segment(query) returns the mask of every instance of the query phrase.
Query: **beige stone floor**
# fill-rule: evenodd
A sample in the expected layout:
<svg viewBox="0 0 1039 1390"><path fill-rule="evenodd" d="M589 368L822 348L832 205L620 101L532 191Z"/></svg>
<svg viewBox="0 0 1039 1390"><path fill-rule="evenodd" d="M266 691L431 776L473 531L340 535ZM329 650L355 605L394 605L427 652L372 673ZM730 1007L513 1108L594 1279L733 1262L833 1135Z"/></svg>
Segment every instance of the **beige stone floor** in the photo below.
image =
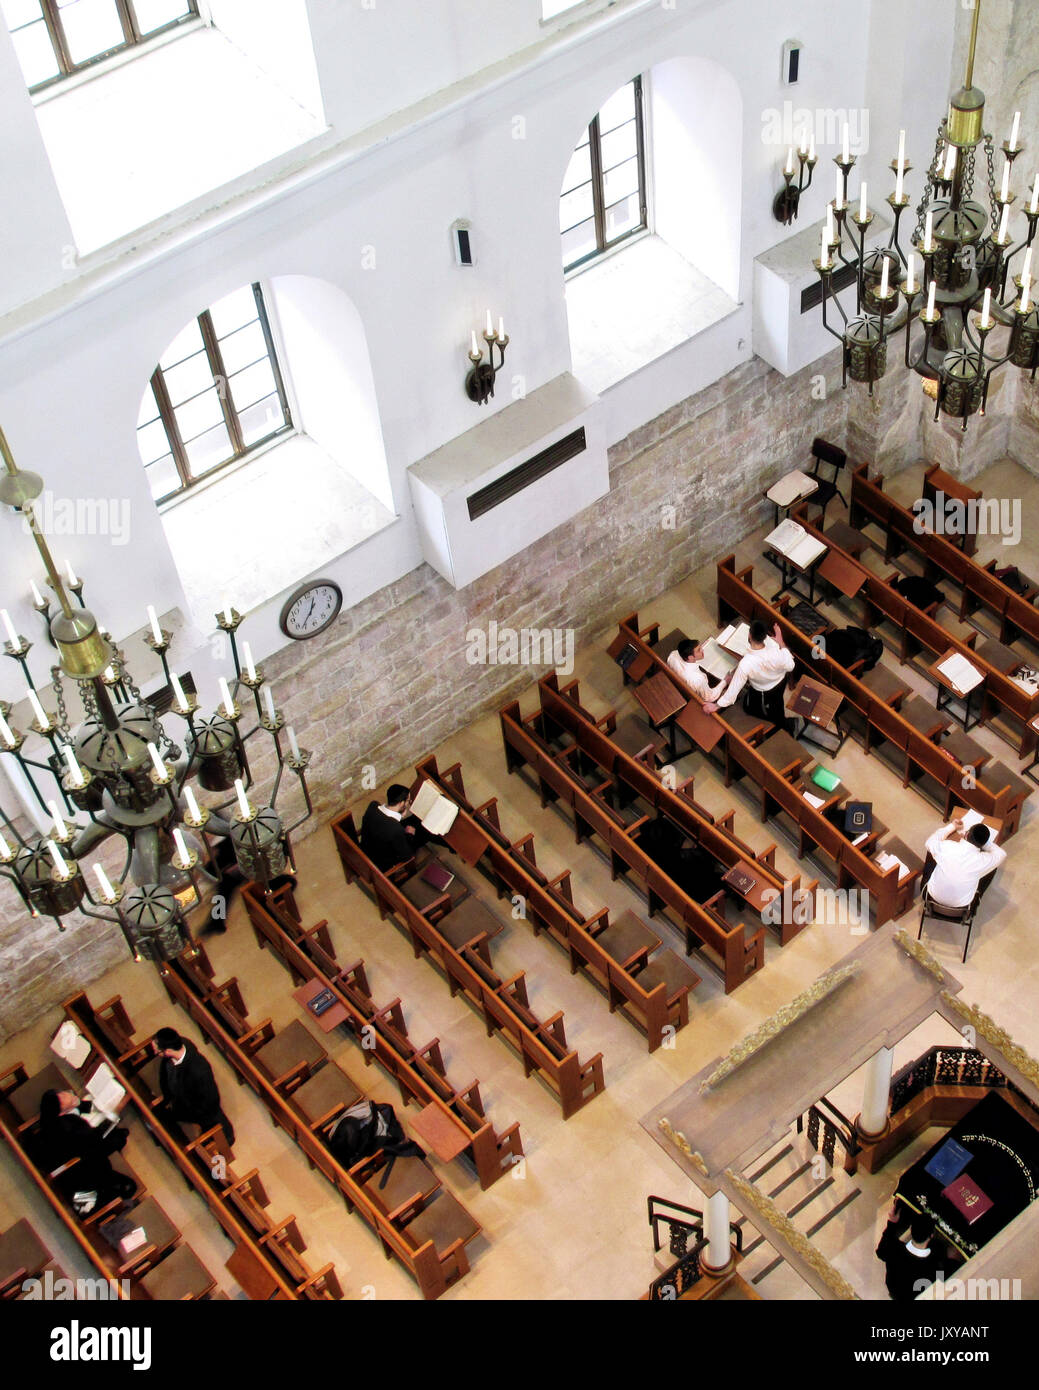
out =
<svg viewBox="0 0 1039 1390"><path fill-rule="evenodd" d="M509 915L475 871L468 878L506 924L493 953L502 975L525 969L533 1008L542 1016L563 1009L568 1040L584 1059L603 1052L607 1090L566 1123L554 1098L498 1039L488 1039L477 1016L375 911L358 888L344 885L329 830L324 826L298 845L300 905L307 920L328 918L341 962L363 956L379 1003L401 997L411 1037L420 1043L439 1036L450 1078L460 1087L478 1076L488 1113L499 1129L519 1120L527 1162L484 1193L463 1161L436 1166L445 1183L479 1219L485 1235L470 1248L472 1271L446 1299L637 1299L656 1273L645 1203L650 1193L701 1208L701 1195L639 1126L639 1118L854 947L859 939L843 928L813 924L784 949L767 933L765 969L727 998L709 968L691 1003L691 1020L671 1048L648 1055L642 1035L582 976L571 977L562 952ZM283 1136L214 1050L207 1051L238 1133L236 1169L260 1168L276 1219L296 1214L314 1267L333 1260L348 1298L415 1299L418 1290ZM1031 900L1039 890L1035 853L1036 809L1029 803L1005 869L985 899L968 962L961 966L958 934L935 929L927 944L965 985L964 996L992 1014L1033 1054L1039 1052L1039 1022L1034 1005L1039 965ZM499 796L503 827L514 837L533 830L541 866L551 873L570 866L579 907L643 910L631 887L610 881L608 868L591 846L575 846L572 828L559 812L541 809L537 794L521 775L506 776L496 717L490 715L435 749L441 768L460 759L471 799ZM884 1296L879 1267L872 1253L898 1173L913 1159L913 1148L876 1177L836 1175L812 1214L845 1204L814 1237L820 1248L867 1299ZM252 1020L282 1024L301 1016L290 995L290 979L269 953L260 952L236 906L226 935L206 942L218 977L238 976ZM850 740L837 757L822 757L909 844L919 846L940 820L931 804ZM223 1268L227 1242L135 1124L128 1155L231 1296L237 1291ZM727 790L712 765L695 753L679 764L695 775L696 796L714 812L736 807L736 831L759 850L778 838L777 863L785 872L819 873L793 859L789 842L757 820L750 798L737 785ZM88 988L93 1003L120 993L141 1035L169 1022L196 1037L191 1025L169 1005L152 968L127 962ZM642 609L642 618L702 636L717 629L712 565ZM0 1160L0 1225L27 1213L71 1274L84 1273L60 1231L5 1157ZM635 707L605 649L610 632L576 656L581 698L596 714ZM0 1049L0 1070L19 1060L37 1068L61 1016L55 1009ZM1019 490L1026 517L1039 515L1039 479L1002 463L976 483L988 492ZM329 1045L332 1055L368 1093L391 1102L399 1098L376 1067L365 1069L355 1044L338 1038ZM898 1047L896 1065L950 1036L948 1026L934 1018ZM758 1288L763 1297L813 1298L792 1270L782 1265ZM760 556L760 531L738 548L740 563L754 563L759 589L768 596L777 588L775 572ZM845 1114L857 1113L862 1078L851 1076L833 1094ZM983 729L975 736L1012 767L1018 763L996 735ZM1013 562L1034 570L1034 532ZM410 769L379 769L384 781L410 780ZM932 689L914 672L913 684L933 698ZM894 482L913 496L913 482L904 476ZM678 935L663 927L669 943L681 950ZM537 702L528 691L524 712Z"/></svg>

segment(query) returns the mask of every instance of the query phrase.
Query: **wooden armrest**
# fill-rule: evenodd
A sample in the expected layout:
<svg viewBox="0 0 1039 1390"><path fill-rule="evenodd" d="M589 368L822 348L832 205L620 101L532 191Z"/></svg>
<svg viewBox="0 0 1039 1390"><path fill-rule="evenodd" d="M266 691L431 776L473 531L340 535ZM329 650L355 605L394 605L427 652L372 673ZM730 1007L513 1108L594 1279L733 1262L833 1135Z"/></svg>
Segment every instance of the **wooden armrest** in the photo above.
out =
<svg viewBox="0 0 1039 1390"><path fill-rule="evenodd" d="M414 873L416 866L414 854L410 859L402 861L385 872L385 876L392 882L398 885Z"/></svg>
<svg viewBox="0 0 1039 1390"><path fill-rule="evenodd" d="M978 630L972 628L970 632L965 638L961 639L965 645L972 649L975 648L978 635Z"/></svg>
<svg viewBox="0 0 1039 1390"><path fill-rule="evenodd" d="M607 734L612 733L616 727L616 711L612 709L599 719L595 721L597 727Z"/></svg>
<svg viewBox="0 0 1039 1390"><path fill-rule="evenodd" d="M636 820L629 824L626 828L629 835L633 835L646 824L650 821L650 814L644 814Z"/></svg>
<svg viewBox="0 0 1039 1390"><path fill-rule="evenodd" d="M267 1042L271 1041L275 1035L272 1020L268 1018L237 1039L238 1045L250 1055L256 1051Z"/></svg>
<svg viewBox="0 0 1039 1390"><path fill-rule="evenodd" d="M650 645L655 645L659 639L659 622L653 622L644 629L639 630L638 635Z"/></svg>
<svg viewBox="0 0 1039 1390"><path fill-rule="evenodd" d="M756 861L773 869L775 865L775 856L777 848L775 841L756 856Z"/></svg>

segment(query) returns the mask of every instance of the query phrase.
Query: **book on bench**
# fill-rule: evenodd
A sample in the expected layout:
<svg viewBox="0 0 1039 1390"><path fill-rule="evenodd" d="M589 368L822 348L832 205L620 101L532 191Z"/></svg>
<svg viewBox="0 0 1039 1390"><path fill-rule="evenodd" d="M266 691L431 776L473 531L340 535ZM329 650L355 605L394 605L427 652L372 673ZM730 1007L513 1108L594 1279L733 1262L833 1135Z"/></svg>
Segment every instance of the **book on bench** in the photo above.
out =
<svg viewBox="0 0 1039 1390"><path fill-rule="evenodd" d="M455 878L454 874L448 870L436 860L432 860L424 869L420 876L422 880L439 892L445 892Z"/></svg>
<svg viewBox="0 0 1039 1390"><path fill-rule="evenodd" d="M443 835L452 827L460 809L454 802L439 792L433 783L424 781L412 803L412 812L430 834Z"/></svg>
<svg viewBox="0 0 1039 1390"><path fill-rule="evenodd" d="M629 642L623 648L616 658L617 663L623 671L627 670L633 662L638 654L638 650L636 646Z"/></svg>
<svg viewBox="0 0 1039 1390"><path fill-rule="evenodd" d="M719 646L741 657L749 652L749 624L742 622L737 625L729 625L719 634L716 640Z"/></svg>
<svg viewBox="0 0 1039 1390"><path fill-rule="evenodd" d="M723 679L734 669L734 658L724 651L717 641L712 636L703 645L704 656L699 663L700 669L715 679Z"/></svg>
<svg viewBox="0 0 1039 1390"><path fill-rule="evenodd" d="M91 1050L90 1044L71 1021L66 1020L59 1028L50 1045L52 1051L76 1070L82 1067L89 1057Z"/></svg>
<svg viewBox="0 0 1039 1390"><path fill-rule="evenodd" d="M806 569L828 550L826 543L810 535L799 523L788 518L765 537L765 544L779 553L799 568Z"/></svg>
<svg viewBox="0 0 1039 1390"><path fill-rule="evenodd" d="M757 876L744 864L737 864L722 875L722 881L730 886L740 895L745 896L758 882Z"/></svg>
<svg viewBox="0 0 1039 1390"><path fill-rule="evenodd" d="M803 682L793 702L792 709L794 713L802 716L809 720L812 716L821 694L819 689Z"/></svg>
<svg viewBox="0 0 1039 1390"><path fill-rule="evenodd" d="M936 669L957 692L968 693L981 683L984 678L982 673L975 669L960 653L956 653L939 664Z"/></svg>
<svg viewBox="0 0 1039 1390"><path fill-rule="evenodd" d="M314 1015L319 1017L336 1003L336 996L332 989L326 987L307 1001L307 1007Z"/></svg>

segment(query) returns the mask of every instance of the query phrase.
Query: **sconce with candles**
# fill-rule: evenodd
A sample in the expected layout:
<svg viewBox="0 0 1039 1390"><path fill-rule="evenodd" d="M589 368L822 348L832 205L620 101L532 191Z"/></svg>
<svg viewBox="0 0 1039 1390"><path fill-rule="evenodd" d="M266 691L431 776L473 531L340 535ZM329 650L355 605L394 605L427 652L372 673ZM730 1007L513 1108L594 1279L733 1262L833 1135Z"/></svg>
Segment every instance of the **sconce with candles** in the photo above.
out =
<svg viewBox="0 0 1039 1390"><path fill-rule="evenodd" d="M793 183L795 172L793 147L789 147L783 172L784 188L777 193L773 203L773 214L777 221L787 225L797 218L800 196L811 186L814 169L818 161L815 148L815 140L813 134L808 141L802 140L797 152L797 186Z"/></svg>
<svg viewBox="0 0 1039 1390"><path fill-rule="evenodd" d="M493 395L496 376L504 364L505 352L509 340L504 331L504 319L500 318L497 332L493 330L492 315L488 309L483 339L487 345L487 358L485 362L483 351L479 346L476 331L472 330L470 349L468 355L471 366L465 380L465 392L473 402L483 405ZM501 356L496 366L494 360L496 346Z"/></svg>

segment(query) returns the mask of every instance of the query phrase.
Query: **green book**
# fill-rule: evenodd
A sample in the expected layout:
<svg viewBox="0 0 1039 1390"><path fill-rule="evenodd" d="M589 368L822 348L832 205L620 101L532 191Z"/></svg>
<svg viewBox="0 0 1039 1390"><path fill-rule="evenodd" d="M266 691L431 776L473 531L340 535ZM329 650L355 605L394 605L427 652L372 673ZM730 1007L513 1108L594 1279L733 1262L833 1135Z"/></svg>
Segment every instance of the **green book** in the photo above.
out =
<svg viewBox="0 0 1039 1390"><path fill-rule="evenodd" d="M833 791L840 783L839 775L819 765L811 774L813 782L827 792Z"/></svg>

